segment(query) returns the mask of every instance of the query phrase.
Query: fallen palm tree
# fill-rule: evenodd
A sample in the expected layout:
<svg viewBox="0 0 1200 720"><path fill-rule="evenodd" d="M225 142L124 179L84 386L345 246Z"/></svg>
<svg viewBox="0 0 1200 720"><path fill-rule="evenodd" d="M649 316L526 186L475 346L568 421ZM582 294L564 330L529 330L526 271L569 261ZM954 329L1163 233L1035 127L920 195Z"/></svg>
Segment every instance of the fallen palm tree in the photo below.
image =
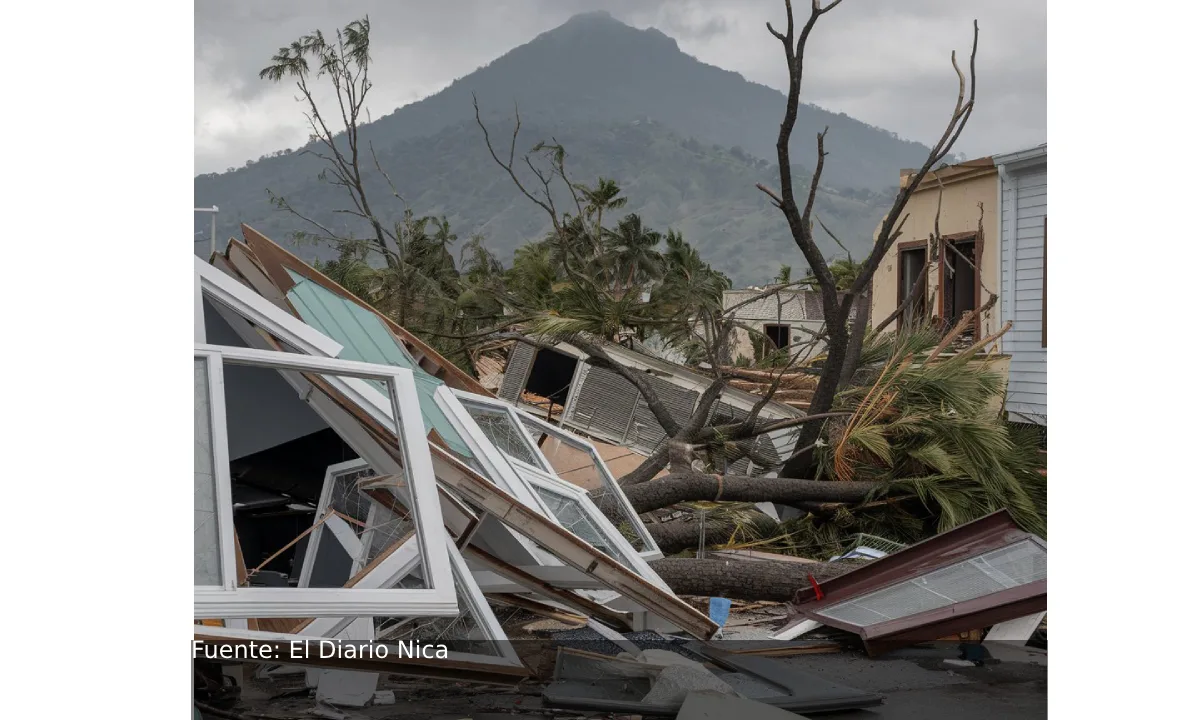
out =
<svg viewBox="0 0 1200 720"><path fill-rule="evenodd" d="M952 354L943 352L950 343L930 326L869 337L863 349L863 368L856 375L856 383L842 391L814 449L814 479L751 477L700 472L673 462L667 476L625 487L634 509L644 512L675 504L717 501L705 509L704 540L711 547L735 547L751 541L757 549L820 559L835 555L853 533L868 533L911 543L1006 507L1024 529L1045 537L1045 496L1044 455L1039 434L1007 423L1003 418L1004 377L994 367L995 358L983 352L991 337ZM665 552L698 546L702 530L693 511L680 519L648 526ZM749 504L765 500L801 509L800 517L778 523ZM736 513L716 509L725 505L738 509Z"/></svg>

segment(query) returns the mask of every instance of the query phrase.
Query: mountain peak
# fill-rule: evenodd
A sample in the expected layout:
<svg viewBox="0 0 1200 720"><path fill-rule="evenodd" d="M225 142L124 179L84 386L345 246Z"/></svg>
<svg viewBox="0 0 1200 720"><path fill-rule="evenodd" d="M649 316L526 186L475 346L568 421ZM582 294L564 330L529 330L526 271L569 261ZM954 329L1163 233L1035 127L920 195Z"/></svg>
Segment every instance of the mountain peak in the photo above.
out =
<svg viewBox="0 0 1200 720"><path fill-rule="evenodd" d="M595 24L601 24L605 23L612 24L625 25L614 18L611 13L606 10L601 9L597 10L579 13L569 18L563 26L570 25Z"/></svg>
<svg viewBox="0 0 1200 720"><path fill-rule="evenodd" d="M623 52L631 48L639 48L647 52L666 53L672 55L681 54L677 42L655 28L640 29L627 24L604 9L576 14L558 26L541 34L525 47L539 47L539 40L550 46L570 49L577 52L582 51L585 46L594 50Z"/></svg>

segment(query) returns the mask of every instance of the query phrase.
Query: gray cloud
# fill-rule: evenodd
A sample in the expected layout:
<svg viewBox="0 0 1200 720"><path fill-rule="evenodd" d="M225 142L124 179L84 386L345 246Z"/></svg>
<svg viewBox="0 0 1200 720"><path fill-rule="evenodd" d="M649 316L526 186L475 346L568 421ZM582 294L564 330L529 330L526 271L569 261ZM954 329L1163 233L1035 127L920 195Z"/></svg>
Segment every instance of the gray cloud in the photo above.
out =
<svg viewBox="0 0 1200 720"><path fill-rule="evenodd" d="M434 92L579 12L601 9L638 28L656 27L677 40L682 50L710 64L741 73L749 80L784 90L787 79L780 44L766 32L766 21L782 30L786 15L779 0L444 0L436 3L387 0L262 0L254 2L210 0L195 4L195 172L220 171L273 151L303 144L308 134L290 88L259 81L257 74L277 48L311 29L330 30L368 12L373 24L373 86L370 112L376 117ZM971 43L971 19L980 23L978 108L955 150L975 157L1043 142L1046 137L1046 4L1044 0L848 0L822 19L810 42L802 99L922 142L932 143L944 126L958 87L948 57L956 49L964 65ZM807 3L797 2L798 15Z"/></svg>

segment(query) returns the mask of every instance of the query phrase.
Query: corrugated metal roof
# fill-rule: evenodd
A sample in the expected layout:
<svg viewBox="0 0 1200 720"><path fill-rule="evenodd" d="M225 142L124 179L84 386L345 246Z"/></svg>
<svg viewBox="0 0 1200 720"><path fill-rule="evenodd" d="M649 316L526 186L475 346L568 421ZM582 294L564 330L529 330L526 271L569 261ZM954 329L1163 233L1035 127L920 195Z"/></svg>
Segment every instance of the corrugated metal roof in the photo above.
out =
<svg viewBox="0 0 1200 720"><path fill-rule="evenodd" d="M288 273L296 284L287 294L288 299L300 315L302 320L343 346L339 358L406 368L413 371L424 424L427 431L435 430L453 451L467 458L474 456L437 404L433 394L443 382L421 369L400 343L376 315L356 304L329 291L289 269Z"/></svg>
<svg viewBox="0 0 1200 720"><path fill-rule="evenodd" d="M289 269L288 273L296 284L287 294L288 299L301 315L304 322L344 345L341 358L414 369L416 365L413 359L376 316L360 306L336 295Z"/></svg>

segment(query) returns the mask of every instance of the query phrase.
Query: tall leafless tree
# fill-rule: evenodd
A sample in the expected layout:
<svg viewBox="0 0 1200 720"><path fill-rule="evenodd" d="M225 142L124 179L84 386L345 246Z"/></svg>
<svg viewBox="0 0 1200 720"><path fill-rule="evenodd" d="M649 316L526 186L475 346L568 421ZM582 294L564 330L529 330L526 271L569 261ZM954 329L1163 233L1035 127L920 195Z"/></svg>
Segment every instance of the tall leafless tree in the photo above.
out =
<svg viewBox="0 0 1200 720"><path fill-rule="evenodd" d="M809 38L820 18L838 6L842 0L835 0L823 8L818 0L813 0L808 18L798 33L791 0L785 0L786 30L780 33L769 22L766 29L782 44L789 75L787 102L776 145L780 177L778 193L762 184L757 185L783 213L794 240L808 262L820 292L828 339L825 359L819 381L810 405L811 413L825 413L832 407L836 393L849 379L852 370L857 366L867 323L865 318L851 326L847 323L853 308L857 307L859 318L869 312L869 305L860 298L866 298L875 273L886 254L900 234L907 216L903 214L908 201L927 173L948 154L969 120L975 104L975 61L978 42L978 26L975 22L969 66L969 81L960 68L955 54L951 53L951 64L959 79L958 97L944 132L930 151L923 165L903 183L881 225L872 248L849 290L840 293L826 260L814 241L812 213L826 160L825 141L828 127L816 136L817 159L802 209L796 201L789 147L797 116L804 73L805 52ZM803 427L797 441L796 452L780 470L782 476L800 478L810 475L812 452L803 450L815 441L822 428L815 423Z"/></svg>
<svg viewBox="0 0 1200 720"><path fill-rule="evenodd" d="M807 21L797 30L791 1L785 2L787 21L783 33L768 24L766 29L783 45L789 74L787 102L776 145L780 175L778 191L761 184L757 186L785 216L791 235L810 266L823 305L825 325L810 341L810 350L823 340L825 357L806 418L761 421L760 411L772 399L789 367L781 368L746 420L718 425L711 422L711 409L731 379L721 363L734 329L742 326L735 318L737 306L692 319L690 325L708 357L714 378L686 423L677 422L643 374L617 363L595 339L579 335L567 341L585 354L588 362L616 372L636 387L668 438L640 467L620 480L631 502L641 512L693 500L774 501L802 507L861 502L879 491L877 483L865 481L830 482L812 479L811 456L825 419L847 414L832 411L836 392L852 379L869 325L870 288L874 273L904 227L904 207L923 178L947 156L968 121L975 104L975 62L979 28L975 25L968 74L961 71L955 53L950 60L959 81L958 96L946 127L920 168L901 186L856 277L841 288L813 238L814 209L827 156L825 148L827 129L816 136L817 162L800 206L797 200L789 149L800 103L806 45L819 19L842 2L838 0L825 7L814 1ZM476 106L476 118L492 158L528 199L548 215L565 259L570 257L571 214L584 218L587 201L567 174L564 149L556 144L539 144L532 155L516 156L519 115L507 148L497 150ZM798 426L800 430L795 449L774 479L697 471L693 461L715 446L736 448L735 452L752 452L745 441L765 433ZM480 339L508 338L542 347L551 346L505 327L480 335ZM661 542L672 545L670 522L650 526ZM773 296L790 286L784 285L764 291L747 302ZM690 528L679 535L693 545ZM551 189L560 185L565 189L556 196Z"/></svg>

